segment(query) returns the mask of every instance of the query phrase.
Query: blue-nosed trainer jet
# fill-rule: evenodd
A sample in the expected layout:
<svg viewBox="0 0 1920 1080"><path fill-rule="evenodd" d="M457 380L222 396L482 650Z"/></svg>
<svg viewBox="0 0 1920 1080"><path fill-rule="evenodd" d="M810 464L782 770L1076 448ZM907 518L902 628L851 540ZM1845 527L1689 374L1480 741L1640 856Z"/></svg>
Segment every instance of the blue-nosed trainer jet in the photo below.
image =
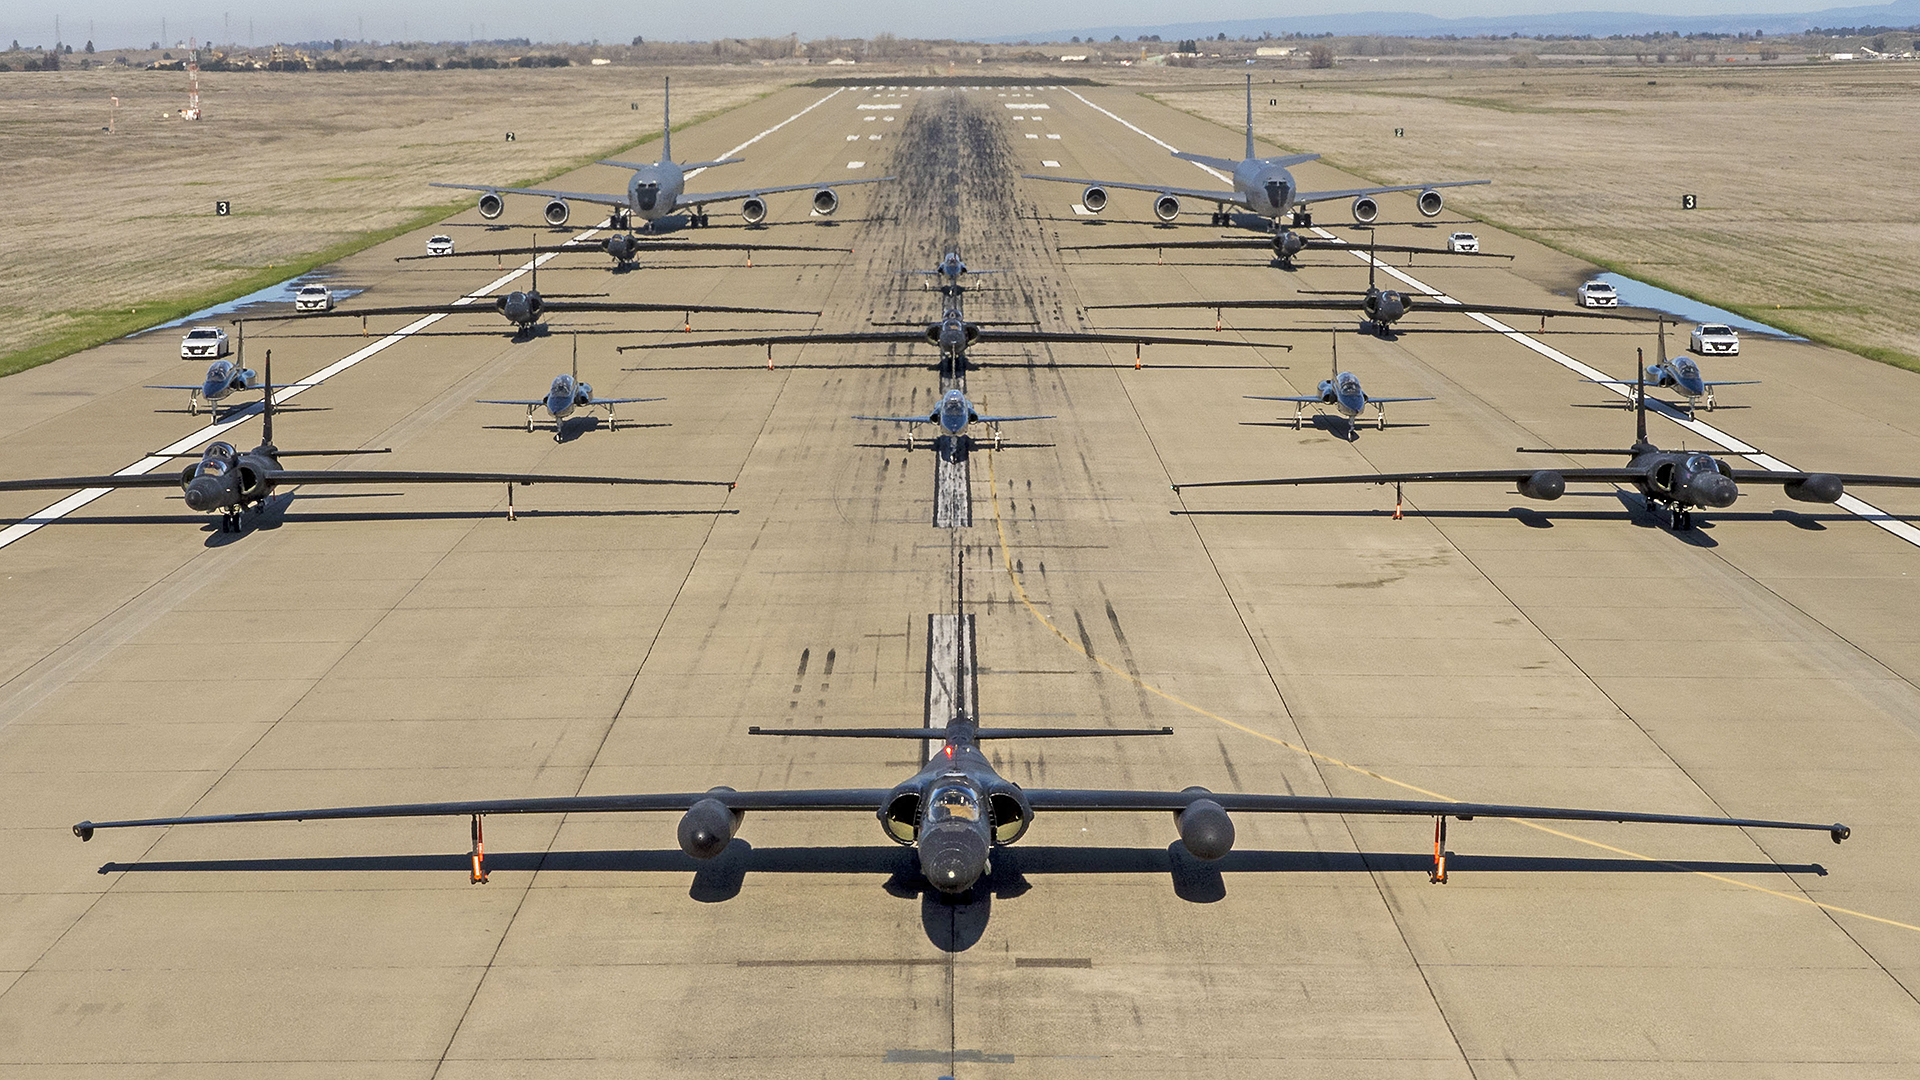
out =
<svg viewBox="0 0 1920 1080"><path fill-rule="evenodd" d="M1051 419L1053 415L981 415L961 390L954 388L946 391L933 411L929 414L916 416L856 416L852 419L906 424L915 426L928 423L938 425L945 435L956 439L963 438L972 423L988 424L994 448L998 448L1001 442L998 425L1005 422ZM905 443L909 452L914 448L914 437L910 431Z"/></svg>

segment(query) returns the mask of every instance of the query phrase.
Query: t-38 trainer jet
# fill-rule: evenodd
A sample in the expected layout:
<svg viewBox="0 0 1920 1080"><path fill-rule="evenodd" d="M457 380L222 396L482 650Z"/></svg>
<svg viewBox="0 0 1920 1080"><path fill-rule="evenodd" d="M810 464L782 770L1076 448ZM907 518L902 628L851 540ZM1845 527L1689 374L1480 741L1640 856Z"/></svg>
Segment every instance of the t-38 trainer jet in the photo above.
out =
<svg viewBox="0 0 1920 1080"><path fill-rule="evenodd" d="M1695 509L1727 509L1738 499L1740 483L1781 483L1788 498L1801 502L1836 503L1849 487L1920 487L1920 476L1831 473L1736 468L1707 452L1661 450L1647 438L1644 383L1635 384L1637 437L1634 446L1623 449L1591 449L1519 448L1517 452L1575 455L1625 455L1627 463L1611 468L1548 468L1525 466L1480 470L1438 470L1391 473L1204 482L1173 485L1175 491L1213 487L1350 484L1394 484L1397 491L1406 483L1485 483L1511 485L1526 498L1550 501L1564 496L1568 483L1625 484L1640 490L1650 508L1666 507L1674 530L1690 529Z"/></svg>
<svg viewBox="0 0 1920 1080"><path fill-rule="evenodd" d="M1403 191L1419 191L1415 206L1424 217L1436 217L1443 209L1443 197L1439 188L1486 184L1491 180L1454 181L1303 192L1288 167L1319 159L1319 154L1300 154L1258 158L1254 142L1251 79L1248 75L1244 159L1234 160L1176 151L1173 156L1231 174L1233 191L1191 189L1165 185L1093 180L1023 173L1027 179L1083 185L1081 204L1091 213L1098 214L1108 205L1108 187L1155 193L1152 208L1157 219L1170 224L1181 214L1181 198L1216 205L1210 221L1216 226L1231 225L1233 211L1242 210L1273 220L1276 230L1282 217L1305 225L1306 208L1315 202L1352 199L1351 212L1356 221L1369 225L1379 217L1378 195Z"/></svg>
<svg viewBox="0 0 1920 1080"><path fill-rule="evenodd" d="M1005 422L1051 419L1053 415L983 415L978 413L973 404L960 389L954 388L946 391L934 410L929 414L918 416L856 416L852 419L915 425L935 424L948 436L956 439L963 438L971 424L979 423L989 425L993 447L998 449L1002 441L998 425ZM910 433L905 441L909 453L914 447L914 436Z"/></svg>
<svg viewBox="0 0 1920 1080"><path fill-rule="evenodd" d="M1295 429L1299 430L1305 409L1313 405L1330 405L1347 419L1349 440L1353 439L1355 424L1363 415L1368 405L1373 405L1377 413L1379 429L1385 430L1385 404L1400 402L1431 401L1433 397L1373 397L1365 393L1357 376L1350 372L1339 370L1337 358L1337 334L1331 364L1331 378L1321 381L1317 395L1283 396L1244 395L1251 400L1292 402L1297 406L1293 419Z"/></svg>
<svg viewBox="0 0 1920 1080"><path fill-rule="evenodd" d="M1647 365L1643 373L1634 381L1604 379L1591 381L1629 389L1636 397L1645 385L1676 390L1685 398L1688 415L1694 415L1697 403L1703 399L1711 412L1715 406L1714 388L1729 385L1756 385L1761 380L1707 380L1695 360L1687 356L1681 355ZM1661 354L1665 353L1663 324L1661 336Z"/></svg>
<svg viewBox="0 0 1920 1080"><path fill-rule="evenodd" d="M207 403L211 415L218 421L218 403L239 391L258 389L260 385L255 372L227 359L220 359L210 363L202 384L149 384L146 389L189 390L189 415L197 415L198 405L203 401Z"/></svg>
<svg viewBox="0 0 1920 1080"><path fill-rule="evenodd" d="M554 440L561 441L564 422L579 410L590 410L596 407L604 408L607 414L609 431L616 430L615 405L663 401L660 397L644 398L639 397L601 398L595 396L592 385L578 379L577 336L574 340L573 364L571 373L564 373L554 378L545 397L538 399L478 399L476 403L517 405L526 407L526 428L529 433L534 429L536 409L544 407L554 426Z"/></svg>
<svg viewBox="0 0 1920 1080"><path fill-rule="evenodd" d="M619 195L456 183L432 183L436 187L481 191L477 207L483 219L497 219L504 210L503 194L520 194L547 198L542 214L549 226L564 226L570 218L570 202L576 201L613 207L616 227L623 228L635 217L647 225L683 212L692 227L708 225L705 209L711 203L741 201L741 215L750 226L760 224L767 216L766 195L814 188L811 204L813 212L825 216L836 212L840 199L831 185L793 184L704 193L688 193L685 189L686 173L741 162L739 158L680 164L671 159L670 79L666 79L663 112L663 135L661 157L657 163L633 163L605 159L597 163L632 170L625 192ZM878 183L894 177L839 181L844 186Z"/></svg>
<svg viewBox="0 0 1920 1080"><path fill-rule="evenodd" d="M273 444L273 397L270 352L267 356L261 444L247 453L222 440L208 445L197 461L177 474L163 472L9 480L0 478L0 491L143 487L148 488L181 487L186 504L195 511L222 513L221 532L240 532L243 514L251 507L257 514L278 487L299 485L436 484L492 483L517 484L590 484L671 486L734 486L733 482L497 472L448 472L340 470L293 470L282 468L281 459L298 456L332 456L389 452L383 450L284 450Z"/></svg>
<svg viewBox="0 0 1920 1080"><path fill-rule="evenodd" d="M749 729L761 735L919 740L938 738L941 744L925 767L890 788L740 791L724 786L686 793L517 798L286 810L76 823L72 831L84 842L104 828L416 817L470 817L473 883L487 880L482 823L487 815L616 812L678 812L678 844L689 857L706 860L725 852L749 812L848 812L874 815L888 839L915 850L920 871L931 888L950 896L966 895L988 870L993 850L1020 840L1042 813L1126 812L1170 815L1184 850L1203 861L1224 858L1235 844L1234 813L1430 816L1436 822L1432 882L1446 882L1446 821L1490 818L1695 825L1822 832L1838 844L1851 834L1846 825L1626 811L1412 800L1213 792L1203 787L1157 791L1024 788L998 773L980 747L987 740L1168 735L1172 729L983 728L965 713L952 716L945 728Z"/></svg>

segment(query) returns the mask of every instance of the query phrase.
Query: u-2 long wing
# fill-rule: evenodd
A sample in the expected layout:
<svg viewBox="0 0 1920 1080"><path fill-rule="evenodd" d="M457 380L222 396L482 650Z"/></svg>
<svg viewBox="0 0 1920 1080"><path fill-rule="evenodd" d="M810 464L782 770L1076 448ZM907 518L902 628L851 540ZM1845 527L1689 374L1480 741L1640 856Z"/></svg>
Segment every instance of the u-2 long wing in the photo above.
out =
<svg viewBox="0 0 1920 1080"><path fill-rule="evenodd" d="M1201 201L1208 201L1243 205L1241 196L1238 192L1186 188L1164 185L1153 185L1128 182L1102 181L1079 178L1033 174L1020 174L1026 179L1108 188L1142 191L1158 194L1169 194Z"/></svg>
<svg viewBox="0 0 1920 1080"><path fill-rule="evenodd" d="M642 252L767 251L832 252L841 253L850 252L852 248L769 243L765 244L726 242L696 243L673 240L646 240L638 250ZM465 257L525 256L531 254L527 247L461 250L449 255L410 255L395 257L395 261L442 260ZM603 256L607 254L605 240L584 243L571 243L551 248L541 249L540 254L590 253Z"/></svg>
<svg viewBox="0 0 1920 1080"><path fill-rule="evenodd" d="M1204 798L1230 811L1270 813L1423 816L1469 819L1480 817L1524 819L1697 825L1827 832L1836 844L1851 836L1846 825L1595 809L1545 807L1483 803L1224 793L1056 789L1029 789L1024 793L1035 811L1116 812L1120 811L1177 812ZM709 798L737 811L875 811L891 793L891 789L849 789L730 791L716 789L708 792L519 798L320 808L76 823L71 830L85 842L101 829L186 825L424 817L462 817L508 814L684 811Z"/></svg>
<svg viewBox="0 0 1920 1080"><path fill-rule="evenodd" d="M1320 300L1285 298L1200 301L1170 301L1122 304L1086 304L1087 310L1199 309L1216 310L1237 309L1260 310L1345 310L1353 308L1364 299L1364 294L1356 291L1347 298ZM1619 321L1662 321L1665 317L1652 317L1625 313L1574 308L1552 308L1460 302L1446 303L1431 300L1418 294L1409 294L1409 312L1430 312L1479 313L1552 317L1559 316L1580 317Z"/></svg>
<svg viewBox="0 0 1920 1080"><path fill-rule="evenodd" d="M591 485L599 484L657 486L722 486L732 490L736 485L733 481L690 480L603 476L493 472L443 472L348 470L279 470L269 474L268 480L275 484L347 484L420 483L432 484L499 483L526 485L545 483Z"/></svg>
<svg viewBox="0 0 1920 1080"><path fill-rule="evenodd" d="M1134 242L1082 245L1064 245L1057 249L1063 251L1189 249L1261 250L1272 251L1275 245L1271 238L1252 237L1240 238L1225 237L1213 240L1157 242ZM1450 256L1515 259L1513 255L1487 252L1456 252L1443 248L1414 245L1380 244L1363 247L1359 245L1307 239L1301 251L1368 250L1380 252ZM434 256L406 256L410 258L426 259Z"/></svg>
<svg viewBox="0 0 1920 1080"><path fill-rule="evenodd" d="M1274 342L1176 337L1115 332L1060 332L1009 330L981 327L974 344L1085 343L1117 344L1234 345L1292 350L1292 345ZM838 333L828 332L685 340L619 346L617 351L739 346L761 347L782 344L812 344L915 343L932 344L924 332L870 332Z"/></svg>
<svg viewBox="0 0 1920 1080"><path fill-rule="evenodd" d="M1478 470L1430 471L1202 482L1173 485L1174 490L1209 487L1364 484L1394 484L1424 482L1517 483L1541 471L1544 467L1515 467L1506 469ZM1629 483L1645 478L1645 470L1631 468L1554 468L1549 470L1568 480L1600 483ZM1795 479L1792 474L1764 474L1770 478ZM1920 479L1915 479L1915 486L1920 486Z"/></svg>

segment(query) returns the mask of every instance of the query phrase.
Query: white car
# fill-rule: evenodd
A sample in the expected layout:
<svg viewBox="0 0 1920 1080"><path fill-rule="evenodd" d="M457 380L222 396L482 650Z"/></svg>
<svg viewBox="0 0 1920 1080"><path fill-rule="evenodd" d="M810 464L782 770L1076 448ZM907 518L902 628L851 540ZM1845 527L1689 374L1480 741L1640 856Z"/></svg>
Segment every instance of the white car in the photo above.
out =
<svg viewBox="0 0 1920 1080"><path fill-rule="evenodd" d="M1583 283L1577 290L1577 300L1580 306L1588 308L1614 308L1619 306L1619 299L1616 291L1612 285L1602 281L1594 280Z"/></svg>
<svg viewBox="0 0 1920 1080"><path fill-rule="evenodd" d="M1721 355L1738 355L1740 350L1738 334L1734 329L1724 324L1699 324L1692 330L1690 345L1691 351L1704 355L1712 354Z"/></svg>
<svg viewBox="0 0 1920 1080"><path fill-rule="evenodd" d="M196 327L189 331L183 339L181 347L181 357L192 359L201 358L208 359L215 359L227 356L230 350L228 337L224 330L216 327Z"/></svg>
<svg viewBox="0 0 1920 1080"><path fill-rule="evenodd" d="M1476 236L1469 232L1455 232L1449 236L1447 243L1448 251L1454 253L1476 253L1480 250L1478 241Z"/></svg>
<svg viewBox="0 0 1920 1080"><path fill-rule="evenodd" d="M323 285L310 284L301 287L297 292L294 301L295 311L308 312L313 311L322 312L334 310L334 299L330 289Z"/></svg>
<svg viewBox="0 0 1920 1080"><path fill-rule="evenodd" d="M453 239L449 236L444 234L436 234L427 241L426 247L429 255L450 255L454 253L455 247Z"/></svg>

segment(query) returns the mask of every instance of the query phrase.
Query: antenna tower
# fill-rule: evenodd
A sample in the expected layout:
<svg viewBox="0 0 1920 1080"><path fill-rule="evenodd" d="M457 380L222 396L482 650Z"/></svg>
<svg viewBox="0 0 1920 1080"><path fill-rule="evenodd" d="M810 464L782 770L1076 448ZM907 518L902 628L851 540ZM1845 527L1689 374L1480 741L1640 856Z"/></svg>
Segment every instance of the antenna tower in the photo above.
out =
<svg viewBox="0 0 1920 1080"><path fill-rule="evenodd" d="M199 69L197 59L197 45L194 39L190 39L186 70L189 76L188 103L180 112L182 119L196 121L200 119L202 114L200 102L199 79Z"/></svg>

